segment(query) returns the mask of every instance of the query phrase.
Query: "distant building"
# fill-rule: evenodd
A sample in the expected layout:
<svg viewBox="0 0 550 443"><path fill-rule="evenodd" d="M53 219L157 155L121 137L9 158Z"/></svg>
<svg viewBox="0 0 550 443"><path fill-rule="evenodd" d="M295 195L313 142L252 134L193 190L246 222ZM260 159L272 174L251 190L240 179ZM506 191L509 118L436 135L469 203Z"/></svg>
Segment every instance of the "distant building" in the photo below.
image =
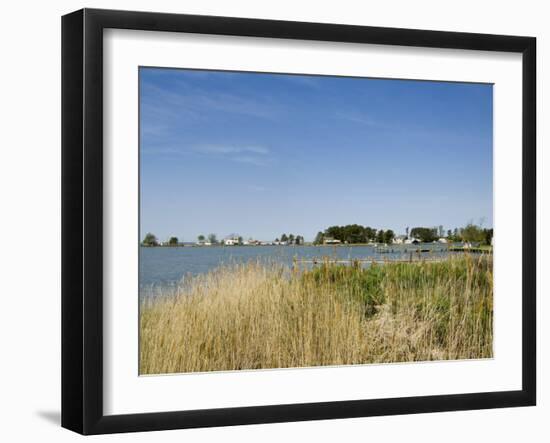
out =
<svg viewBox="0 0 550 443"><path fill-rule="evenodd" d="M331 237L326 237L323 239L323 243L328 245L335 244L341 244L341 241L337 239L335 239Z"/></svg>
<svg viewBox="0 0 550 443"><path fill-rule="evenodd" d="M438 239L438 242L441 243L445 244L449 242L448 241L447 238L442 237Z"/></svg>
<svg viewBox="0 0 550 443"><path fill-rule="evenodd" d="M240 243L240 241L239 236L235 235L230 235L232 236L227 237L223 240L223 244L227 246L232 246L241 244Z"/></svg>
<svg viewBox="0 0 550 443"><path fill-rule="evenodd" d="M393 243L396 244L404 244L407 239L407 236L403 235L399 235L395 237L394 236Z"/></svg>
<svg viewBox="0 0 550 443"><path fill-rule="evenodd" d="M404 244L416 244L420 243L420 240L416 238L406 238L408 239L404 240Z"/></svg>

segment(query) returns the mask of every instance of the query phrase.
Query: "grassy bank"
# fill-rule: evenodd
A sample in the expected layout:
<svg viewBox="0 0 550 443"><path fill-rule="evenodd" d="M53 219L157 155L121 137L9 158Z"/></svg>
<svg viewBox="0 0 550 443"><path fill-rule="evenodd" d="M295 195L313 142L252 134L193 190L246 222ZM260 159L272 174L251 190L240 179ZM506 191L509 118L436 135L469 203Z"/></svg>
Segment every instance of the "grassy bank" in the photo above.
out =
<svg viewBox="0 0 550 443"><path fill-rule="evenodd" d="M178 296L142 302L140 323L140 370L141 374L291 367L476 358L492 358L492 260L490 256L475 256L465 255L437 263L405 263L377 265L367 269L356 266L325 264L311 270L290 270L281 266L254 263L221 267L207 274L194 278Z"/></svg>

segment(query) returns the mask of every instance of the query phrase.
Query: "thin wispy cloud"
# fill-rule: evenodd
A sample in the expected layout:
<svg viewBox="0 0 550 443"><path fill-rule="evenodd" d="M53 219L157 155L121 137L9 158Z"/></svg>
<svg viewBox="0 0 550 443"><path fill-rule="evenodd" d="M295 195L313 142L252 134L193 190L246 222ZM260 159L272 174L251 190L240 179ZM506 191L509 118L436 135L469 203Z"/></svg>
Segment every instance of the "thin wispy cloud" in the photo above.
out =
<svg viewBox="0 0 550 443"><path fill-rule="evenodd" d="M339 118L351 122L367 126L376 127L382 127L383 125L378 122L369 115L363 113L351 111L352 112L339 112L335 115Z"/></svg>
<svg viewBox="0 0 550 443"><path fill-rule="evenodd" d="M159 146L144 148L141 149L142 154L151 155L165 155L170 157L188 155L207 157L211 159L215 159L259 166L263 166L271 164L274 160L268 147L257 145L203 145L188 147L190 146Z"/></svg>
<svg viewBox="0 0 550 443"><path fill-rule="evenodd" d="M237 156L233 158L232 159L232 160L239 163L243 163L258 166L266 166L273 162L270 158L261 157L247 156Z"/></svg>
<svg viewBox="0 0 550 443"><path fill-rule="evenodd" d="M161 147L156 146L156 147L141 148L140 152L143 154L152 155L164 155L171 156L178 155L187 154L190 152L183 148L176 147L172 146L159 146Z"/></svg>
<svg viewBox="0 0 550 443"><path fill-rule="evenodd" d="M183 113L198 117L209 112L219 112L242 115L256 118L273 119L279 111L278 107L275 102L265 97L261 98L209 90L207 91L189 85L185 82L177 82L177 88L169 90L150 83L143 83L142 90L144 95L143 110L152 114L157 113L164 115L168 112L172 114L177 113Z"/></svg>
<svg viewBox="0 0 550 443"><path fill-rule="evenodd" d="M258 166L264 166L273 162L269 147L258 145L201 145L193 148L193 151L200 154L231 161L239 163L243 163Z"/></svg>
<svg viewBox="0 0 550 443"><path fill-rule="evenodd" d="M168 133L169 127L164 124L159 122L155 123L151 122L144 122L140 127L142 136L163 137Z"/></svg>

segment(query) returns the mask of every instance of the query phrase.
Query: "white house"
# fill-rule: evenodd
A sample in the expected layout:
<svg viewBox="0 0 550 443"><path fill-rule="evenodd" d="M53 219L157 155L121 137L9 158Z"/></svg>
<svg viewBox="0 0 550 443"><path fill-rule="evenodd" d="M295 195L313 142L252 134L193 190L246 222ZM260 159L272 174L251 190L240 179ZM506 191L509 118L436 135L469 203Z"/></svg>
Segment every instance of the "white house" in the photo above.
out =
<svg viewBox="0 0 550 443"><path fill-rule="evenodd" d="M223 240L223 244L227 246L232 246L241 244L240 243L240 241L239 236L235 235L230 235L232 236L227 237Z"/></svg>
<svg viewBox="0 0 550 443"><path fill-rule="evenodd" d="M444 244L448 243L448 242L447 238L442 237L438 239L438 242Z"/></svg>
<svg viewBox="0 0 550 443"><path fill-rule="evenodd" d="M408 239L404 240L404 244L416 244L420 243L420 240L415 238L406 238Z"/></svg>
<svg viewBox="0 0 550 443"><path fill-rule="evenodd" d="M341 244L341 241L337 239L331 238L333 237L326 237L325 239L324 237L323 243L326 244L330 245L330 244L334 245L335 244Z"/></svg>
<svg viewBox="0 0 550 443"><path fill-rule="evenodd" d="M395 237L394 236L393 243L396 244L402 244L406 241L407 237L404 235L399 235Z"/></svg>

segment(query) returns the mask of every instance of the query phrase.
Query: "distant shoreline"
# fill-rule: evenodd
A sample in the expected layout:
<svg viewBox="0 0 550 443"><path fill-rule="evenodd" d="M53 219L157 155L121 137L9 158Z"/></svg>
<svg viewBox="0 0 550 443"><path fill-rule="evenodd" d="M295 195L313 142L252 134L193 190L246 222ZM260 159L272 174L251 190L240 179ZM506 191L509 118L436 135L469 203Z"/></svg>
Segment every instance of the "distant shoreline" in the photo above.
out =
<svg viewBox="0 0 550 443"><path fill-rule="evenodd" d="M364 247L400 249L408 250L412 252L419 250L422 245L436 245L451 252L491 253L494 251L492 245L484 245L465 247L460 243L429 243L407 244L375 244L369 243L337 244L319 244L307 243L300 245L276 245L272 244L268 245L225 245L221 244L211 245L182 244L174 245L146 245L140 244L140 247L145 248L223 248L238 248L271 247L314 247L327 248L344 247L348 248L353 247Z"/></svg>

